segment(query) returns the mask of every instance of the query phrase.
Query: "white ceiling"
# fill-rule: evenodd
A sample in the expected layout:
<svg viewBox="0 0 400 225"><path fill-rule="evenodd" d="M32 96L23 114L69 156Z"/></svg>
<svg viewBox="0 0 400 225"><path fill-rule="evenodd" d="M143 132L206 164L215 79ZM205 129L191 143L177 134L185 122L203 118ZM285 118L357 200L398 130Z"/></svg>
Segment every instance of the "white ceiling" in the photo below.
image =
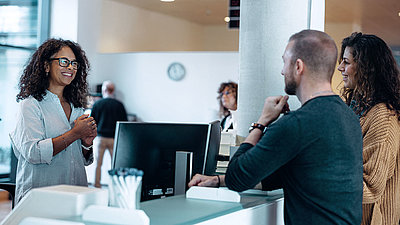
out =
<svg viewBox="0 0 400 225"><path fill-rule="evenodd" d="M372 33L377 35L384 39L389 45L396 46L400 46L400 0L326 0L326 23L350 23L359 24L364 33ZM221 25L225 24L224 19L228 14L228 10L229 0L175 0L175 2L162 2L159 0L112 0L118 2L123 3L153 11L166 14L177 17L197 23L207 25Z"/></svg>

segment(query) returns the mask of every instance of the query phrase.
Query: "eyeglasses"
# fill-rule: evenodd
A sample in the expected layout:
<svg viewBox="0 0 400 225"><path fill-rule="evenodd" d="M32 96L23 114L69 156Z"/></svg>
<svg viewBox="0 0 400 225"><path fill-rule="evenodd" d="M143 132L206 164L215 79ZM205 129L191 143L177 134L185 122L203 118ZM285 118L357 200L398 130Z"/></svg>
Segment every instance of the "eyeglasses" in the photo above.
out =
<svg viewBox="0 0 400 225"><path fill-rule="evenodd" d="M69 67L70 64L74 70L77 70L79 67L79 63L76 61L71 61L67 58L63 58L65 57L61 58L50 58L50 60L58 60L59 66L64 67Z"/></svg>
<svg viewBox="0 0 400 225"><path fill-rule="evenodd" d="M220 97L222 97L224 95L228 96L230 94L234 92L231 91L225 91L220 93Z"/></svg>

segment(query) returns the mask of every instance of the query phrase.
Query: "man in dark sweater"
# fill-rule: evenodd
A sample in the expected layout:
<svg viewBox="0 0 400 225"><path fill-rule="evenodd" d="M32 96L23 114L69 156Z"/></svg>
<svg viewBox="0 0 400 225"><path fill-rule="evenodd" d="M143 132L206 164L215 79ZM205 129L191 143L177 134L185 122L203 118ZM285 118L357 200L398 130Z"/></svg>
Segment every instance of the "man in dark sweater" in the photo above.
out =
<svg viewBox="0 0 400 225"><path fill-rule="evenodd" d="M94 147L96 158L96 162L95 183L95 187L101 187L101 168L105 151L108 150L112 157L113 151L113 147L116 124L117 121L127 121L127 114L125 109L122 103L114 98L115 85L110 81L104 81L102 85L102 91L103 99L97 101L93 106L92 110L91 115L97 123L97 132L98 136L94 139Z"/></svg>
<svg viewBox="0 0 400 225"><path fill-rule="evenodd" d="M361 223L362 203L362 135L358 119L337 95L332 92L331 81L337 58L337 49L333 40L326 33L310 30L305 30L293 35L290 39L283 56L284 66L281 72L285 80L285 92L290 95L296 95L303 106L294 112L287 112L287 102L288 96L279 96L266 98L262 114L256 123L251 124L250 133L231 160L226 175L210 177L197 174L188 185L211 186L225 185L231 190L242 191L252 188L261 181L264 190L283 188L285 201L284 208L285 225L298 224L353 224L357 225ZM277 119L281 112L286 112L278 121Z"/></svg>

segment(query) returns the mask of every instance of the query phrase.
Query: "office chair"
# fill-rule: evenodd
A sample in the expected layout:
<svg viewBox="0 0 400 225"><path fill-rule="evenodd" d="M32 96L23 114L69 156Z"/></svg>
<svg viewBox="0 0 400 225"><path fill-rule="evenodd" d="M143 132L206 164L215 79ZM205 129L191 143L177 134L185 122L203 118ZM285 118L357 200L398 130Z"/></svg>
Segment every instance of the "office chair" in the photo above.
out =
<svg viewBox="0 0 400 225"><path fill-rule="evenodd" d="M16 186L15 183L0 183L0 189L2 189L8 191L10 195L12 203L12 208L14 208L14 202L15 194L15 190Z"/></svg>
<svg viewBox="0 0 400 225"><path fill-rule="evenodd" d="M11 149L10 172L9 180L6 182L0 183L0 189L2 189L8 191L12 202L12 208L14 208L15 198L15 193L16 183L15 185L16 177L16 173L17 163L18 161L14 154L14 153L11 147Z"/></svg>

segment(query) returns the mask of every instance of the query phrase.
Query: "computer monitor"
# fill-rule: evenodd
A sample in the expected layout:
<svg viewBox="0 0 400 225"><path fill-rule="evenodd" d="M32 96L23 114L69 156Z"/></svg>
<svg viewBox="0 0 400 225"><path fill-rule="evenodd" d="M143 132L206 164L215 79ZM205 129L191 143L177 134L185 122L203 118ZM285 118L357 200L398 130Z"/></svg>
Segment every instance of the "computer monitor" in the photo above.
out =
<svg viewBox="0 0 400 225"><path fill-rule="evenodd" d="M175 166L176 152L192 152L193 157L191 175L198 173L209 175L214 175L216 168L221 134L220 121L215 121L210 123L153 123L121 122L117 122L114 144L112 164L112 168L119 168L123 167L136 168L144 171L141 201L159 198L163 196L174 196Z"/></svg>

